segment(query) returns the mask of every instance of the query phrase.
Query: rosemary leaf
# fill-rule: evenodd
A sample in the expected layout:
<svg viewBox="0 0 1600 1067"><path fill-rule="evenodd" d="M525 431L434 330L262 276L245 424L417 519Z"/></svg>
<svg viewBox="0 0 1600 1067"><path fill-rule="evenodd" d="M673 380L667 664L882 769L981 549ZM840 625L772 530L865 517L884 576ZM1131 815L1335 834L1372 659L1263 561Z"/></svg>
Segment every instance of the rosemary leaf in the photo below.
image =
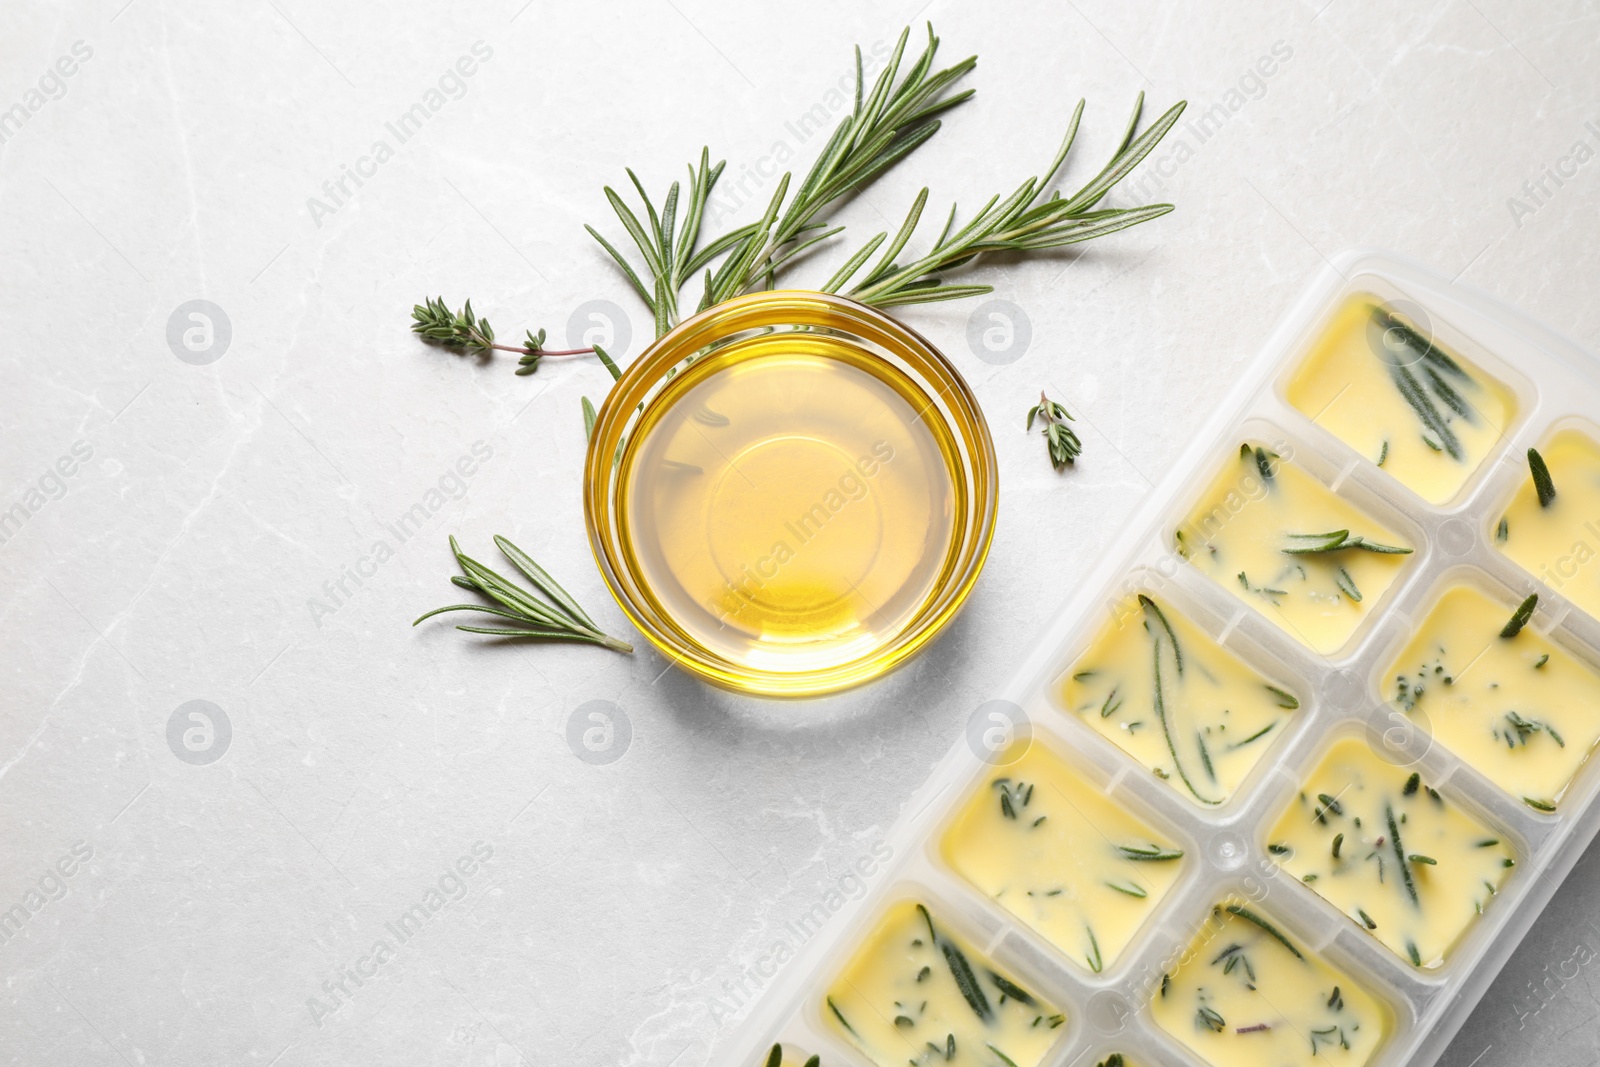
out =
<svg viewBox="0 0 1600 1067"><path fill-rule="evenodd" d="M1391 805L1386 805L1385 812L1391 845L1402 876L1403 885L1412 903L1421 906L1413 875L1401 842L1398 823Z"/></svg>
<svg viewBox="0 0 1600 1067"><path fill-rule="evenodd" d="M1147 846L1120 845L1116 848L1125 859L1136 861L1167 861L1179 859L1184 855L1182 850L1166 848L1152 843Z"/></svg>
<svg viewBox="0 0 1600 1067"><path fill-rule="evenodd" d="M1279 707L1290 710L1297 710L1300 706L1300 700L1291 693L1275 685L1266 684L1264 688L1276 698ZM1265 729L1271 729L1270 725Z"/></svg>
<svg viewBox="0 0 1600 1067"><path fill-rule="evenodd" d="M1165 631L1172 645L1178 676L1182 676L1184 672L1184 664L1181 646L1178 641L1174 629L1158 604L1148 595L1140 593L1137 598L1141 607L1147 614L1152 615Z"/></svg>
<svg viewBox="0 0 1600 1067"><path fill-rule="evenodd" d="M976 1015L981 1019L986 1021L992 1016L992 1009L967 959L958 947L948 939L940 938L938 943L960 992Z"/></svg>
<svg viewBox="0 0 1600 1067"><path fill-rule="evenodd" d="M1499 633L1499 637L1508 639L1516 637L1531 619L1536 609L1538 601L1538 594L1534 593L1524 599Z"/></svg>
<svg viewBox="0 0 1600 1067"><path fill-rule="evenodd" d="M1299 949L1294 946L1275 926L1247 907L1235 904L1230 904L1225 906L1224 910L1257 926L1267 933L1289 950L1298 960L1305 958Z"/></svg>
<svg viewBox="0 0 1600 1067"><path fill-rule="evenodd" d="M1528 448L1527 457L1539 504L1543 508L1548 508L1555 500L1557 493L1547 465L1540 453L1534 448Z"/></svg>
<svg viewBox="0 0 1600 1067"><path fill-rule="evenodd" d="M1026 1005L1033 1005L1035 1001L1034 997L1024 989L997 972L991 970L987 972L990 978L1003 995L1013 1000Z"/></svg>
<svg viewBox="0 0 1600 1067"><path fill-rule="evenodd" d="M591 439L597 416L596 410L587 396L581 397L586 440Z"/></svg>
<svg viewBox="0 0 1600 1067"><path fill-rule="evenodd" d="M1354 602L1360 603L1363 597L1347 569L1341 566L1336 571L1335 580L1339 589Z"/></svg>

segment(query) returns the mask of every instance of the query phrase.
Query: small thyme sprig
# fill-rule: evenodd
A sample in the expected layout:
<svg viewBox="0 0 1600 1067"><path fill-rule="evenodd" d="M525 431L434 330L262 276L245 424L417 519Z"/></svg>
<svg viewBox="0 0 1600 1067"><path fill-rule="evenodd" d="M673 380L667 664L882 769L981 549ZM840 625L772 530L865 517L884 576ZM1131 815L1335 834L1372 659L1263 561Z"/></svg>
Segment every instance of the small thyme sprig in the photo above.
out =
<svg viewBox="0 0 1600 1067"><path fill-rule="evenodd" d="M507 637L589 643L630 654L634 649L630 644L605 634L562 587L530 557L506 538L496 535L494 541L504 555L551 603L544 601L462 552L455 538L450 537L450 547L465 576L452 576L451 581L459 587L479 592L495 604L454 604L429 611L414 621L414 626L429 618L446 612L471 611L512 620L517 626L487 627L458 625L457 629L467 632Z"/></svg>
<svg viewBox="0 0 1600 1067"><path fill-rule="evenodd" d="M1066 423L1074 420L1064 405L1050 399L1041 390L1039 403L1030 408L1027 415L1026 429L1030 431L1036 418L1042 419L1044 423L1042 434L1046 437L1048 450L1053 467L1058 471L1073 463L1082 451L1082 442L1076 434Z"/></svg>
<svg viewBox="0 0 1600 1067"><path fill-rule="evenodd" d="M460 311L451 312L442 296L435 299L426 297L424 304L414 305L411 329L425 339L445 347L462 349L471 352L505 351L521 353L517 375L527 375L536 372L540 359L596 354L616 378L619 374L615 365L599 347L562 350L549 350L544 347L547 332L542 328L536 333L527 330L525 344L518 346L496 343L494 329L486 318L475 316L469 298Z"/></svg>

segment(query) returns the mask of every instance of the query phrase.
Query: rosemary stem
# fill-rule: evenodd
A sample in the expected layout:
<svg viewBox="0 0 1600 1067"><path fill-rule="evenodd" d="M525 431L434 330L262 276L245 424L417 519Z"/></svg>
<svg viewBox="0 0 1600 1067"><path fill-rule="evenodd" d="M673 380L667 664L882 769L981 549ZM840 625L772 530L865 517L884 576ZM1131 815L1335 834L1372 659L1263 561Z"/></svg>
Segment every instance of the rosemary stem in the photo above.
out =
<svg viewBox="0 0 1600 1067"><path fill-rule="evenodd" d="M634 652L634 648L631 644L604 634L596 634L597 642L607 648L626 654Z"/></svg>

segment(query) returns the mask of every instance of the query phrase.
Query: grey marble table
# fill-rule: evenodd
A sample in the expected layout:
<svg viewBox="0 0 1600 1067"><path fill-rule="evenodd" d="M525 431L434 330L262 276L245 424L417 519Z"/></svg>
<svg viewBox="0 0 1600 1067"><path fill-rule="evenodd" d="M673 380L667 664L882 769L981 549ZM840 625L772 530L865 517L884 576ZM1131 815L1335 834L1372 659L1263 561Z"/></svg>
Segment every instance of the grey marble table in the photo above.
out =
<svg viewBox="0 0 1600 1067"><path fill-rule="evenodd" d="M700 1064L717 1058L764 979L753 966L896 820L903 802L1193 434L1327 254L1354 244L1393 247L1512 302L1590 347L1600 344L1598 8L1593 2L1083 2L746 4L722 0L320 4L304 0L11 0L0 36L0 294L5 311L0 452L0 910L0 1017L0 1061L13 1064ZM932 18L951 57L978 52L977 95L919 155L844 212L856 235L896 224L919 185L972 207L1045 164L1078 97L1089 98L1079 175L1115 140L1136 91L1158 108L1187 97L1192 111L1127 195L1177 203L1170 218L1052 261L979 271L1028 321L1023 358L997 366L968 347L968 305L906 312L968 375L994 425L1005 487L995 551L971 606L929 652L885 681L834 699L776 707L704 688L645 648L629 659L591 648L496 648L411 617L450 598L447 534L482 552L499 532L531 548L612 629L628 631L589 561L579 503L580 395L600 396L609 379L594 363L552 363L531 377L417 344L406 331L409 307L427 294L467 297L509 337L543 325L556 342L601 329L622 357L637 354L652 328L581 224L615 229L599 189L630 165L661 189L705 143L730 162L716 224L749 217L786 161L805 165L843 106L851 43L882 50L905 24ZM1586 856L1441 1062L1456 1067L1594 1062L1600 857ZM1057 475L1020 420L1042 386L1070 401L1087 449L1076 469ZM620 708L608 763L569 740L596 699Z"/></svg>

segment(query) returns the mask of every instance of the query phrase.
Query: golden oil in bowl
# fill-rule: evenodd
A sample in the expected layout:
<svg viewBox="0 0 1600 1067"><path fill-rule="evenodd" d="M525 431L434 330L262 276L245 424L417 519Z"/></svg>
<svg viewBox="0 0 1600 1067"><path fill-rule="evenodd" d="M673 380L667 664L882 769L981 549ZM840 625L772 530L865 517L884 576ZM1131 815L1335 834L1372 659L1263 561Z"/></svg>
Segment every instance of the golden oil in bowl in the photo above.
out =
<svg viewBox="0 0 1600 1067"><path fill-rule="evenodd" d="M829 294L778 291L740 298L679 325L637 360L607 400L591 440L585 502L597 558L617 598L650 640L687 668L729 688L772 695L808 695L859 683L887 671L926 642L966 598L986 554L994 520L995 483L992 447L981 414L959 375L927 342L882 313Z"/></svg>

